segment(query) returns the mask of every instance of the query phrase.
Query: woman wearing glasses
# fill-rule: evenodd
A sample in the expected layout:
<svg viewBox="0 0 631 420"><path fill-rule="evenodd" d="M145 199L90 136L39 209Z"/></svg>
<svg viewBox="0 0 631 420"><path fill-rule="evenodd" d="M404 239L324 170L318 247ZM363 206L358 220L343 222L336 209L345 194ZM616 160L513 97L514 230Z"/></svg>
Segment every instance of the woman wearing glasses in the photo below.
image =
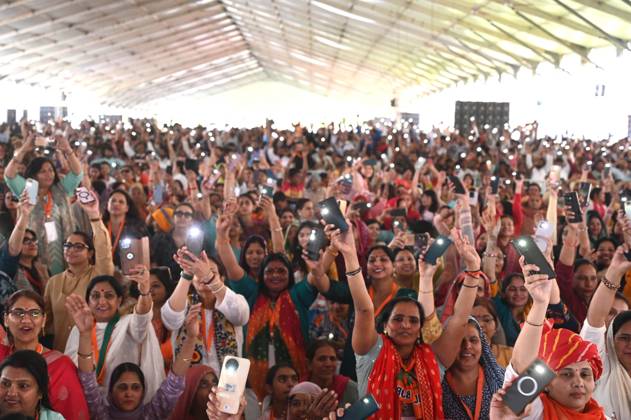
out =
<svg viewBox="0 0 631 420"><path fill-rule="evenodd" d="M73 293L84 295L88 284L93 277L101 275L114 275L114 265L112 260L111 245L108 232L100 217L98 199L89 204L80 204L89 217L93 233L93 238L88 237L84 232L75 232L66 238L64 245L64 256L68 267L65 271L50 278L45 289L44 296L47 319L47 333L54 334L53 348L61 352L65 350L67 340L74 322L65 309L65 298Z"/></svg>
<svg viewBox="0 0 631 420"><path fill-rule="evenodd" d="M0 362L18 350L32 350L42 355L47 364L49 381L48 386L48 397L53 410L63 415L66 420L80 420L88 418L88 408L78 376L77 371L70 358L57 351L45 348L39 343L38 338L42 332L46 319L44 312L44 302L40 295L30 290L20 290L12 295L7 302L4 318L4 324L7 329L7 336L5 340L0 346Z"/></svg>
<svg viewBox="0 0 631 420"><path fill-rule="evenodd" d="M27 228L28 223L33 206L29 204L27 196L24 193L18 205L18 217L14 228L8 241L0 249L0 270L13 279L16 290L35 290L39 295L43 294L46 281L48 278L48 271L37 261L38 253L38 242L36 233L32 230ZM9 296L1 296L0 301L4 301L4 298Z"/></svg>
<svg viewBox="0 0 631 420"><path fill-rule="evenodd" d="M78 299L89 307L93 320L91 329L88 333L91 337L91 358L90 362L94 364L97 383L107 389L111 389L110 379L115 368L121 364L130 363L140 366L145 378L145 402L149 401L158 389L164 378L164 365L158 341L151 325L152 315L152 301L150 289L150 274L146 267L138 264L126 278L137 285L140 295L132 314L122 315L119 311L124 299L124 288L113 276L95 276L88 285L85 294L85 301L74 294L67 299L67 303ZM77 363L90 352L80 352L80 338L85 332L75 325L71 331L64 353ZM72 313L67 304L68 313ZM78 319L74 316L75 324Z"/></svg>

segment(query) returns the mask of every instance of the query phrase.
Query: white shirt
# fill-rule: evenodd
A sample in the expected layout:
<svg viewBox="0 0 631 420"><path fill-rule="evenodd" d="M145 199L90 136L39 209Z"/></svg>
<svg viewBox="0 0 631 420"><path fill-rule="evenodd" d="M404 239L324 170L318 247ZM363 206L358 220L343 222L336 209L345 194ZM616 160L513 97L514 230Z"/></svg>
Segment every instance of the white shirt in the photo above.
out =
<svg viewBox="0 0 631 420"><path fill-rule="evenodd" d="M249 306L244 296L236 293L230 289L226 289L225 297L220 304L216 305L215 309L222 313L226 318L235 328L238 356L242 357L242 350L244 339L242 326L248 322L250 314ZM168 330L176 332L181 328L184 323L188 309L188 303L182 312L173 311L168 300L161 308L161 317L164 325ZM202 363L211 367L217 374L221 371L214 342L209 354L202 354ZM205 308L205 315L206 319L212 319L213 311ZM210 334L211 324L208 322L206 334ZM176 334L172 334L171 339L175 347Z"/></svg>

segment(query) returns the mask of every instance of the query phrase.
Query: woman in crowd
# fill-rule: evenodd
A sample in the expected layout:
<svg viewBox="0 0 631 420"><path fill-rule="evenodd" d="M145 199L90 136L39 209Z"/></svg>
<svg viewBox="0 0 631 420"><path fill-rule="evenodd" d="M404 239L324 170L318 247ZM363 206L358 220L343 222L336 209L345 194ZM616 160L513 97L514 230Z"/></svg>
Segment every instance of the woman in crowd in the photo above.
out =
<svg viewBox="0 0 631 420"><path fill-rule="evenodd" d="M185 340L181 352L175 359L172 369L164 382L161 377L159 389L153 389L147 382L147 370L135 363L125 362L115 365L103 388L99 386L98 374L95 369L95 359L99 359L93 344L93 326L96 320L91 310L80 296L72 295L67 299L67 307L75 321L79 336L78 356L79 374L90 412L91 418L102 420L142 420L167 419L170 415L185 387L185 376L189 368L194 349L194 340L190 339ZM199 332L199 315L200 307L196 306L189 313L186 321L187 337L196 337ZM142 292L149 293L143 285L138 285ZM96 369L102 364L98 363Z"/></svg>
<svg viewBox="0 0 631 420"><path fill-rule="evenodd" d="M298 228L297 234L292 244L290 258L291 256L292 267L294 271L294 276L297 282L303 281L307 276L309 271L303 256L303 250L306 250L312 230L320 228L315 222L308 220L302 222Z"/></svg>
<svg viewBox="0 0 631 420"><path fill-rule="evenodd" d="M127 192L119 189L111 192L107 202L107 208L103 214L103 222L107 228L109 233L111 242L113 259L116 266L120 267L120 263L119 246L120 240L128 237L139 238L149 235L148 234L144 220L134 202Z"/></svg>
<svg viewBox="0 0 631 420"><path fill-rule="evenodd" d="M504 332L501 328L501 324L493 303L489 299L483 298L477 298L473 305L472 315L478 323L486 336L490 346L491 351L499 366L505 368L510 361L512 353L512 347L506 346L498 341L505 342Z"/></svg>
<svg viewBox="0 0 631 420"><path fill-rule="evenodd" d="M607 231L606 226L603 220L599 214L595 211L587 211L586 221L587 229L591 246L595 248L597 242L602 238L607 237Z"/></svg>
<svg viewBox="0 0 631 420"><path fill-rule="evenodd" d="M394 263L394 272L393 274L395 282L399 287L404 288L411 289L418 292L419 284L419 274L417 268L417 263L413 248L409 247L405 247L403 248L396 248L393 253Z"/></svg>
<svg viewBox="0 0 631 420"><path fill-rule="evenodd" d="M515 344L510 364L506 369L505 383L512 381L530 365L537 357L542 359L557 375L546 388L547 392L542 393L533 401L528 419L604 419L604 410L593 398L595 384L602 374L603 366L596 345L583 339L578 335L564 328L552 329L546 321L546 313L554 283L544 274L534 274L540 269L534 265L526 265L523 256L520 260L525 280L525 286L532 298L533 304L528 314Z"/></svg>
<svg viewBox="0 0 631 420"><path fill-rule="evenodd" d="M252 402L247 405L247 412L246 416L247 420L255 420L259 419L266 420L286 420L289 394L291 390L299 381L299 377L297 371L292 367L285 363L278 363L270 368L265 375L265 389L266 395L262 402L260 413L252 406L258 406L257 401Z"/></svg>
<svg viewBox="0 0 631 420"><path fill-rule="evenodd" d="M38 182L38 201L31 214L29 226L41 239L38 244L38 254L53 276L63 272L65 267L63 241L70 236L74 227L70 206L67 198L73 195L83 176L80 162L64 136L57 136L56 147L66 158L71 171L62 177L59 176L53 162L47 158L41 157L33 158L27 167L23 177L17 171L17 165L23 162L26 156L34 147L34 135L26 138L22 147L18 150L5 170L5 181L15 196L20 197L25 188L27 179L31 178Z"/></svg>
<svg viewBox="0 0 631 420"><path fill-rule="evenodd" d="M18 218L7 243L0 248L0 270L6 273L13 281L18 290L28 289L36 291L39 295L43 294L45 285L48 278L48 273L45 267L40 264L38 260L38 242L36 233L32 230L26 227L30 218L30 214L33 207L28 201L28 197L23 193L22 197L18 206Z"/></svg>
<svg viewBox="0 0 631 420"><path fill-rule="evenodd" d="M470 319L461 342L460 350L453 364L449 367L442 380L443 406L445 417L452 419L475 419L488 417L493 394L503 386L504 370L498 364L492 352L487 337L476 320Z"/></svg>
<svg viewBox="0 0 631 420"><path fill-rule="evenodd" d="M30 290L20 290L12 295L7 302L4 318L7 334L4 342L0 344L0 362L21 350L32 350L42 355L48 368L48 392L50 407L64 416L66 420L88 420L88 409L79 380L76 369L70 358L57 351L46 348L39 343L38 339L46 322L46 317L44 313L44 302L40 295Z"/></svg>
<svg viewBox="0 0 631 420"><path fill-rule="evenodd" d="M170 271L168 267L155 267L150 270L150 292L153 303L152 310L153 314L152 321L152 325L159 343L161 352L164 360L165 370L167 374L173 361L173 346L171 338L171 333L163 324L161 314L161 310L163 306L173 293L175 287L171 279ZM137 299L141 296L137 288L136 284L132 284L130 290L131 296Z"/></svg>
<svg viewBox="0 0 631 420"><path fill-rule="evenodd" d="M513 346L520 330L520 326L524 321L530 306L530 298L524 283L524 277L519 273L513 273L506 276L502 281L501 293L497 296L493 298L493 303L497 311L499 320L506 337L506 345Z"/></svg>
<svg viewBox="0 0 631 420"><path fill-rule="evenodd" d="M324 390L314 383L305 381L294 386L289 392L288 405L287 420L299 420L328 418L328 414L335 411L338 404L335 393L330 390Z"/></svg>
<svg viewBox="0 0 631 420"><path fill-rule="evenodd" d="M432 278L436 266L421 267L421 282L418 300L404 297L392 300L383 311L376 331L374 327L374 305L365 286L359 265L352 230L342 233L336 229L332 235L332 242L343 255L347 270L347 276L354 303L355 320L352 344L357 357L357 373L360 396L369 392L374 395L381 407L376 418L381 419L403 418L432 419L444 417L437 358L445 366L451 366L459 350L452 343L463 333L479 282L480 261L474 248L467 243L458 232L454 231L454 241L466 263L467 270L471 273L458 299L457 308L446 329L430 347L421 337L422 325L432 323L441 329L434 312Z"/></svg>
<svg viewBox="0 0 631 420"><path fill-rule="evenodd" d="M89 204L80 204L89 217L93 233L93 239L81 232L75 232L69 235L64 243L64 255L68 268L61 273L51 277L47 282L44 294L47 320L47 334L54 334L53 349L63 352L74 321L69 317L65 309L65 298L74 293L81 295L85 293L88 284L93 277L114 274L114 266L112 258L111 245L108 232L100 217L98 199Z"/></svg>
<svg viewBox="0 0 631 420"><path fill-rule="evenodd" d="M150 289L149 270L140 264L127 276L130 281L137 283L140 296L132 314L122 315L118 312L124 300L124 288L113 276L98 276L93 278L87 286L84 299L92 314L89 332L91 351L80 351L82 332L76 324L72 329L64 352L76 363L82 360L81 354L93 353L93 359L89 363L94 363L97 383L107 389L111 389L111 380L114 369L121 363L137 363L144 373L146 384L144 384L146 402L150 399L160 385L164 377L164 365L156 335L151 325L152 315L151 311L152 303ZM72 311L68 310L69 315L73 315ZM73 316L74 322L78 320Z"/></svg>
<svg viewBox="0 0 631 420"><path fill-rule="evenodd" d="M602 406L608 416L618 419L631 418L631 353L629 349L631 345L631 311L625 311L618 314L608 328L606 322L608 316L624 273L631 269L631 263L623 254L629 250L628 244L616 249L613 259L605 276L598 287L591 301L586 319L581 330L581 337L594 343L603 362L604 366L603 374L596 384L594 395L595 400Z"/></svg>
<svg viewBox="0 0 631 420"><path fill-rule="evenodd" d="M46 361L38 352L31 350L19 350L7 357L0 365L0 415L19 414L38 420L64 420L64 416L52 410L48 394L49 381Z"/></svg>
<svg viewBox="0 0 631 420"><path fill-rule="evenodd" d="M198 364L191 367L186 373L185 382L186 386L175 407L170 417L170 420L206 420L214 417L207 417L206 408L212 388L218 386L218 377L210 367L202 364Z"/></svg>
<svg viewBox="0 0 631 420"><path fill-rule="evenodd" d="M241 356L243 344L243 326L249 321L250 309L245 298L225 286L225 275L223 267L212 257L207 257L203 250L200 256L194 255L184 247L173 258L182 268L181 276L172 295L162 307L161 314L164 325L171 332L173 349L176 356L181 350L182 342L186 337L186 331L183 327L187 312L196 301L202 304L201 317L200 336L195 338L194 363L200 363L211 367L214 372L219 372L226 356Z"/></svg>
<svg viewBox="0 0 631 420"><path fill-rule="evenodd" d="M319 339L311 344L307 353L307 357L309 368L309 380L319 386L320 388L334 391L340 407L344 407L348 403L353 403L359 398L358 394L357 383L345 376L336 374L337 364L337 351L333 343L327 339Z"/></svg>

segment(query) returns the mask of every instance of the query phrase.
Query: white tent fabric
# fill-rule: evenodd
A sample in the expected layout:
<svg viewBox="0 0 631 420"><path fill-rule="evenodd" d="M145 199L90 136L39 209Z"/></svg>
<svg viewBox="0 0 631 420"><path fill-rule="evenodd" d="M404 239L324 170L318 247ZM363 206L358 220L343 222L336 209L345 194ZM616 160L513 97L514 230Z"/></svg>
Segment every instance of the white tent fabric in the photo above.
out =
<svg viewBox="0 0 631 420"><path fill-rule="evenodd" d="M132 107L176 94L211 95L262 80L282 82L320 94L358 91L365 95L375 92L395 92L410 86L420 86L424 95L448 88L460 81L469 81L500 74L515 74L519 68L535 69L541 61L557 66L562 56L573 53L589 62L589 49L612 45L619 50L628 49L631 36L631 0L625 0L482 0L422 0L161 0L5 0L0 3L0 78L44 86L87 90L111 106Z"/></svg>

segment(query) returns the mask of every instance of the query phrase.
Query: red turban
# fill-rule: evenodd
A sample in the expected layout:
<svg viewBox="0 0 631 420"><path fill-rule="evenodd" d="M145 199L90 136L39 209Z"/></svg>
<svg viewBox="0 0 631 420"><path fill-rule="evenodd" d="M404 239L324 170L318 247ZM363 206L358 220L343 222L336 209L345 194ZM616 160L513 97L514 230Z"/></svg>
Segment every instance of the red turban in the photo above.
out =
<svg viewBox="0 0 631 420"><path fill-rule="evenodd" d="M563 328L555 329L551 328L551 324L548 320L544 326L543 334L539 350L539 357L546 362L551 369L557 371L571 364L583 361L587 361L590 365L596 381L599 379L603 371L603 364L598 352L596 345L590 341L584 340L577 334L569 330Z"/></svg>

